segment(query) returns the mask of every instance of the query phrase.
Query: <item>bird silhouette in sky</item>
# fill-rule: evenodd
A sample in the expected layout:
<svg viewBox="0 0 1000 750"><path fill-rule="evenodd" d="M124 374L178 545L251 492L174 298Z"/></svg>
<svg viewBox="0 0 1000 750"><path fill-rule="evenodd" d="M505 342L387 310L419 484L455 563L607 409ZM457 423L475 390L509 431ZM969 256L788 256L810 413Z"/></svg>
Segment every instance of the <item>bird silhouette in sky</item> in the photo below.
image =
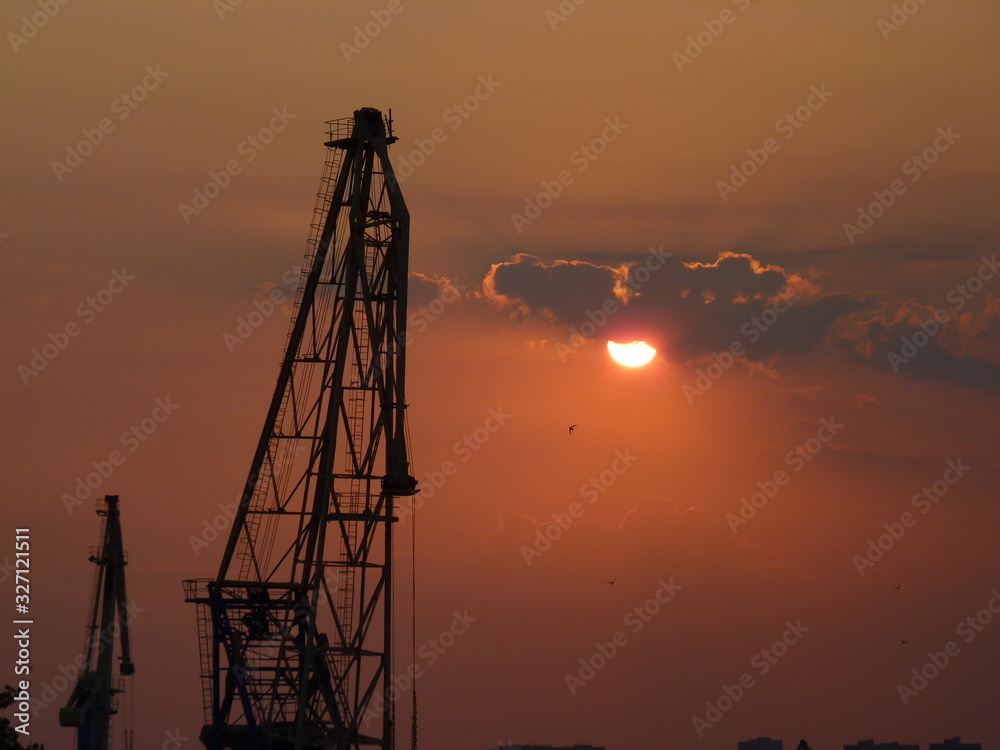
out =
<svg viewBox="0 0 1000 750"><path fill-rule="evenodd" d="M902 645L906 645L910 642L904 639L901 639L901 640Z"/></svg>
<svg viewBox="0 0 1000 750"><path fill-rule="evenodd" d="M578 425L574 424L570 426L569 425L568 431L569 429L569 434L571 435L574 433L573 432L577 426Z"/></svg>
<svg viewBox="0 0 1000 750"><path fill-rule="evenodd" d="M902 584L903 583L899 583L895 588L895 590L899 590Z"/></svg>
<svg viewBox="0 0 1000 750"><path fill-rule="evenodd" d="M616 580L616 578L609 581L607 581L607 583L613 586Z"/></svg>

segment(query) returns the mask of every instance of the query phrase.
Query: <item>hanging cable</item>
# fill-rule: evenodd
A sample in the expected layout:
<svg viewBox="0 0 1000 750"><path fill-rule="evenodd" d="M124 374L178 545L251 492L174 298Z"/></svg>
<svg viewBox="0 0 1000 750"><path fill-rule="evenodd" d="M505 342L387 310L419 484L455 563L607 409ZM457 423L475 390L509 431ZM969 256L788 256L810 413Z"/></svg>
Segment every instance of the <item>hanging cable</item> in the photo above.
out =
<svg viewBox="0 0 1000 750"><path fill-rule="evenodd" d="M412 719L411 734L411 744L412 750L417 750L417 698L416 691L414 688L413 697Z"/></svg>
<svg viewBox="0 0 1000 750"><path fill-rule="evenodd" d="M411 495L411 640L411 664L412 674L416 675L416 596L415 592L416 576L416 526L415 522L416 508L416 495ZM417 750L418 743L417 736L417 700L416 679L414 677L412 701L411 738L411 750Z"/></svg>
<svg viewBox="0 0 1000 750"><path fill-rule="evenodd" d="M136 686L134 672L130 677L130 682L129 689L126 696L128 705L128 735L126 739L125 746L126 750L134 750L134 732L136 709L135 711L136 695Z"/></svg>
<svg viewBox="0 0 1000 750"><path fill-rule="evenodd" d="M387 739L387 745L389 750L394 750L395 746L395 699L391 699L390 706L390 718L389 735Z"/></svg>

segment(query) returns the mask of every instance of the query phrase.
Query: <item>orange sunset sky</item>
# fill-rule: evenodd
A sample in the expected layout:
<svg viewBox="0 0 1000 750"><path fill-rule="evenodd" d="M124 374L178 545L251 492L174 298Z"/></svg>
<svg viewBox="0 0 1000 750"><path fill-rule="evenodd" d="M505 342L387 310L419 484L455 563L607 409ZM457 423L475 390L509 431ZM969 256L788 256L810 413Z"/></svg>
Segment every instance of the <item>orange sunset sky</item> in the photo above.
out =
<svg viewBox="0 0 1000 750"><path fill-rule="evenodd" d="M421 747L484 750L500 743L591 744L614 750L734 750L738 741L765 735L828 750L865 738L922 745L954 736L1000 749L1000 505L1000 265L997 260L997 97L999 6L989 0L712 0L514 0L510 2L182 0L173 3L9 0L0 11L4 170L0 184L3 469L2 596L13 599L14 528L32 529L33 692L51 691L32 719L32 740L69 748L73 732L58 727L59 675L82 649L98 531L95 497L121 496L135 663L136 748L158 748L179 732L195 748L202 718L194 608L184 604L180 580L214 575L223 549L210 526L239 496L275 382L324 158L325 122L366 106L392 111L398 142L390 150L412 218L407 400L414 474L418 478L416 645L411 655L409 587L399 586L397 675L417 664ZM607 340L646 340L659 351L648 366L627 369L608 357ZM409 516L397 532L400 581L410 580ZM124 458L87 498L86 479L117 450ZM0 650L0 684L13 681L14 646L9 636ZM396 710L408 735L410 690L406 684ZM440 648L458 613L466 624Z"/></svg>

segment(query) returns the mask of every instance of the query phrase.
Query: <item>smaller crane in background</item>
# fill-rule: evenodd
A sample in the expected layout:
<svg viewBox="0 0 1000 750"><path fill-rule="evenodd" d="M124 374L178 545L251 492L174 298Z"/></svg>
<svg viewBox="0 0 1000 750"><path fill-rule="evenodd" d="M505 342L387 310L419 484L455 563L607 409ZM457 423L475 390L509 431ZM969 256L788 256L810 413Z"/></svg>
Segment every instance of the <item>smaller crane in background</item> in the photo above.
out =
<svg viewBox="0 0 1000 750"><path fill-rule="evenodd" d="M119 678L116 686L113 673L114 640L117 633L121 661L120 676L134 675L135 669L131 656L126 601L125 574L126 557L123 546L117 494L104 497L105 508L98 508L97 513L103 517L101 547L93 549L89 559L97 565L92 610L85 643L86 664L65 706L60 710L59 721L63 727L77 727L76 750L108 750L110 738L110 717L117 713L115 695L124 692L123 680ZM126 733L126 750L131 750L131 732Z"/></svg>

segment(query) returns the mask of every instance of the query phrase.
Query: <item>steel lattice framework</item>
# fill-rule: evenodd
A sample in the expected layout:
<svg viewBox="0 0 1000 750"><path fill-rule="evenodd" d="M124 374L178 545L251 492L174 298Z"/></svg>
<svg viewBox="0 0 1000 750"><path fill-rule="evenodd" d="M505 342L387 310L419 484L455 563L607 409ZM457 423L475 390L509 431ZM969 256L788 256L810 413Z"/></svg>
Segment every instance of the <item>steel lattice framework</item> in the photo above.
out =
<svg viewBox="0 0 1000 750"><path fill-rule="evenodd" d="M125 692L124 678L135 673L131 652L125 577L127 558L123 545L118 496L106 495L97 512L102 519L101 546L92 548L89 558L96 566L91 611L85 644L86 663L65 706L58 712L61 726L77 728L77 740L74 746L78 750L107 750L112 744L111 717L118 713L117 696ZM114 644L117 637L120 654L119 680L114 679ZM126 729L126 743L131 748L130 736Z"/></svg>
<svg viewBox="0 0 1000 750"><path fill-rule="evenodd" d="M209 750L326 750L368 747L391 748L392 532L394 497L415 494L417 484L409 473L404 418L404 353L409 215L387 155L388 145L394 142L391 120L375 109L363 108L347 119L330 121L327 159L284 357L277 383L216 579L185 582L186 600L197 603L206 719L200 738Z"/></svg>

